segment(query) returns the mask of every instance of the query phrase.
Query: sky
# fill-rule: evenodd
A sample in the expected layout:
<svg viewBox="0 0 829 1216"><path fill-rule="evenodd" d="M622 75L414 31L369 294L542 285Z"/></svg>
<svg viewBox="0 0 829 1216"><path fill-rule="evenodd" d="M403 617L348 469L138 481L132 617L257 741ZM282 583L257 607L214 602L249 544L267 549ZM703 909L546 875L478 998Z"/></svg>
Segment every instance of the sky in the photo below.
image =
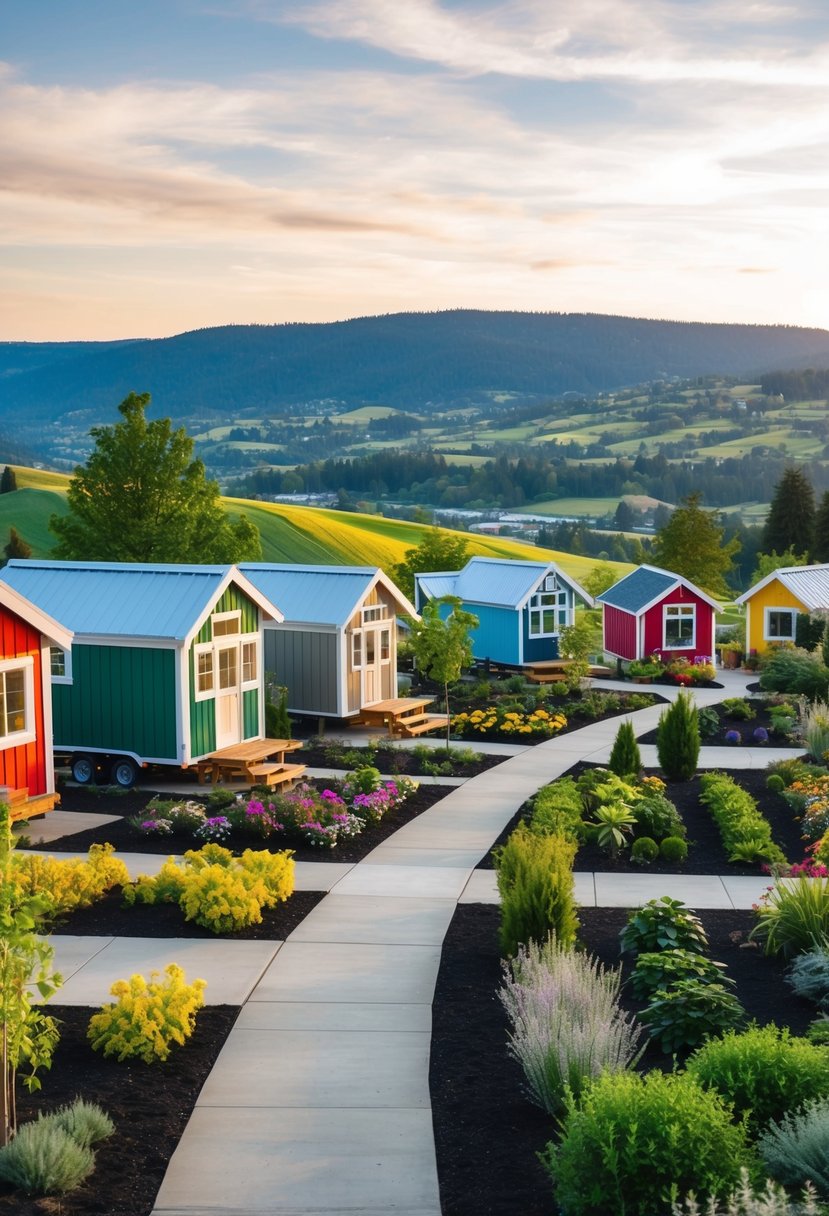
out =
<svg viewBox="0 0 829 1216"><path fill-rule="evenodd" d="M269 0L0 0L0 340L80 340L162 336L219 324L336 320L369 314L461 308L607 313L676 319L829 326L829 1L825 0L316 0L291 4Z"/></svg>

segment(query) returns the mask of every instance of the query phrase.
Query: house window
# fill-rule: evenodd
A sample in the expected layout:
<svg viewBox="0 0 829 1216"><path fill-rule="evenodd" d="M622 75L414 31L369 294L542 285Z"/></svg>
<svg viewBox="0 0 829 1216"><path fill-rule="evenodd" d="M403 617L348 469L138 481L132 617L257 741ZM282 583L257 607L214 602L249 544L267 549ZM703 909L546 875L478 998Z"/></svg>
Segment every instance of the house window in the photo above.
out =
<svg viewBox="0 0 829 1216"><path fill-rule="evenodd" d="M212 693L214 686L214 677L213 654L212 649L197 652L197 693L206 694Z"/></svg>
<svg viewBox="0 0 829 1216"><path fill-rule="evenodd" d="M386 618L388 614L387 606L383 604L365 606L362 610L362 620L364 624L375 621L381 620Z"/></svg>
<svg viewBox="0 0 829 1216"><path fill-rule="evenodd" d="M390 629L384 629L380 631L380 657L382 662L389 661L391 652L390 645Z"/></svg>
<svg viewBox="0 0 829 1216"><path fill-rule="evenodd" d="M239 634L241 631L241 613L237 611L232 613L213 615L212 622L213 638L224 637Z"/></svg>
<svg viewBox="0 0 829 1216"><path fill-rule="evenodd" d="M218 650L218 684L220 690L227 690L236 688L238 684L237 670L238 666L238 653L235 647L228 647Z"/></svg>
<svg viewBox="0 0 829 1216"><path fill-rule="evenodd" d="M33 677L33 659L27 658L3 661L0 665L0 749L17 746L35 740L33 720L34 692Z"/></svg>
<svg viewBox="0 0 829 1216"><path fill-rule="evenodd" d="M252 684L256 682L258 678L258 662L257 645L256 641L242 642L242 680L243 684Z"/></svg>
<svg viewBox="0 0 829 1216"><path fill-rule="evenodd" d="M765 640L790 641L795 640L797 610L792 609L767 608L766 613L766 621Z"/></svg>
<svg viewBox="0 0 829 1216"><path fill-rule="evenodd" d="M71 652L58 646L50 646L50 667L52 683L70 684L72 680L71 659Z"/></svg>
<svg viewBox="0 0 829 1216"><path fill-rule="evenodd" d="M566 591L540 591L531 597L529 604L529 637L556 636L569 622L568 596Z"/></svg>
<svg viewBox="0 0 829 1216"><path fill-rule="evenodd" d="M665 605L664 610L664 634L663 649L667 650L682 649L692 649L695 645L695 605Z"/></svg>
<svg viewBox="0 0 829 1216"><path fill-rule="evenodd" d="M356 670L362 668L362 633L356 630L352 635L352 667Z"/></svg>

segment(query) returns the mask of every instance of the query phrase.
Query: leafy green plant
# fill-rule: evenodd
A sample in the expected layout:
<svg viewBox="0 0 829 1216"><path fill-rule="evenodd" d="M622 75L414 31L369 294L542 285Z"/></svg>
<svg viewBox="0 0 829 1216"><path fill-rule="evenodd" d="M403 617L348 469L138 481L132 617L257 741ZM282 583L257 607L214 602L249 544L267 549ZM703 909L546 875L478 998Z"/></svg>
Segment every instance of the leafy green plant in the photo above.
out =
<svg viewBox="0 0 829 1216"><path fill-rule="evenodd" d="M771 863L785 863L785 855L772 839L770 825L760 811L754 799L729 776L723 773L714 772L702 774L700 801L707 806L718 827L730 860L754 861L761 860Z"/></svg>
<svg viewBox="0 0 829 1216"><path fill-rule="evenodd" d="M541 1160L551 1176L560 1208L570 1216L652 1216L667 1211L674 1197L692 1190L703 1199L726 1194L738 1184L740 1166L752 1160L744 1129L732 1121L731 1112L715 1094L705 1092L686 1074L653 1071L643 1076L628 1072L600 1076L578 1102L569 1097L559 1144L549 1143Z"/></svg>
<svg viewBox="0 0 829 1216"><path fill-rule="evenodd" d="M642 679L651 679L658 678L665 672L665 666L656 656L652 656L646 659L637 659L630 662L627 669L627 673L631 678Z"/></svg>
<svg viewBox="0 0 829 1216"><path fill-rule="evenodd" d="M809 1042L822 1047L829 1047L829 1017L824 1015L813 1020L808 1026L804 1036Z"/></svg>
<svg viewBox="0 0 829 1216"><path fill-rule="evenodd" d="M582 818L583 807L581 795L573 779L565 776L538 791L533 800L529 824L532 831L541 834L559 834L574 840L580 840L584 834Z"/></svg>
<svg viewBox="0 0 829 1216"><path fill-rule="evenodd" d="M653 862L659 855L659 844L652 838L645 835L634 840L631 847L631 858L632 862L642 865L647 865Z"/></svg>
<svg viewBox="0 0 829 1216"><path fill-rule="evenodd" d="M769 954L782 954L784 958L791 959L800 953L824 948L829 940L829 878L796 877L776 880L771 888L762 895L756 909L756 923L749 936L764 941L765 951Z"/></svg>
<svg viewBox="0 0 829 1216"><path fill-rule="evenodd" d="M576 850L575 843L561 836L534 834L522 823L495 854L495 860L501 911L499 937L502 955L514 956L520 944L544 941L551 931L562 947L573 946L578 926L572 868Z"/></svg>
<svg viewBox="0 0 829 1216"><path fill-rule="evenodd" d="M637 833L648 835L659 841L668 836L684 836L686 832L685 826L674 803L660 793L648 793L634 805Z"/></svg>
<svg viewBox="0 0 829 1216"><path fill-rule="evenodd" d="M720 982L691 978L676 980L669 989L659 989L652 997L647 1007L640 1015L640 1020L647 1028L651 1037L665 1053L672 1054L682 1049L696 1047L712 1034L720 1034L738 1025L744 1018L744 1010L734 994Z"/></svg>
<svg viewBox="0 0 829 1216"><path fill-rule="evenodd" d="M759 681L761 689L791 695L803 694L811 699L826 697L829 686L829 669L823 664L820 654L813 654L798 648L776 647L763 654Z"/></svg>
<svg viewBox="0 0 829 1216"><path fill-rule="evenodd" d="M629 777L638 773L642 767L641 756L634 732L632 723L627 720L620 723L611 752L609 763L609 770L621 777Z"/></svg>
<svg viewBox="0 0 829 1216"><path fill-rule="evenodd" d="M660 854L664 860L672 864L679 864L683 862L687 859L688 851L688 846L686 841L681 836L667 836L660 842Z"/></svg>
<svg viewBox="0 0 829 1216"><path fill-rule="evenodd" d="M756 719L756 709L747 699L736 697L734 698L726 698L721 703L721 707L724 714L729 717L744 721L750 721Z"/></svg>
<svg viewBox="0 0 829 1216"><path fill-rule="evenodd" d="M642 953L681 948L703 954L708 949L708 940L701 922L695 913L678 900L664 896L650 901L631 913L620 935L621 950L637 956Z"/></svg>
<svg viewBox="0 0 829 1216"><path fill-rule="evenodd" d="M730 1032L705 1044L688 1060L687 1069L704 1087L714 1090L733 1107L738 1116L745 1115L749 1125L755 1131L787 1112L796 1108L815 1095L826 1091L829 1080L829 1052L772 1024L761 1026L753 1024L741 1032Z"/></svg>
<svg viewBox="0 0 829 1216"><path fill-rule="evenodd" d="M711 706L697 707L697 717L700 737L706 739L713 738L718 734L720 727L720 721L719 716L715 708Z"/></svg>
<svg viewBox="0 0 829 1216"><path fill-rule="evenodd" d="M661 951L639 954L629 981L632 993L637 1000L646 1000L659 989L666 989L680 979L696 979L703 982L733 985L733 981L725 974L725 964L709 959L697 952L683 949L670 949Z"/></svg>
<svg viewBox="0 0 829 1216"><path fill-rule="evenodd" d="M807 1182L801 1200L790 1200L785 1191L768 1179L761 1192L752 1187L749 1171L743 1166L738 1187L723 1201L724 1206L712 1199L703 1209L693 1194L687 1196L681 1206L674 1202L671 1211L673 1216L820 1216L826 1210L817 1206L815 1189Z"/></svg>
<svg viewBox="0 0 829 1216"><path fill-rule="evenodd" d="M813 1100L797 1111L790 1111L778 1122L772 1121L758 1139L757 1148L767 1168L777 1180L789 1186L803 1185L807 1181L815 1185L821 1196L829 1197L829 1098L823 1097Z"/></svg>
<svg viewBox="0 0 829 1216"><path fill-rule="evenodd" d="M588 826L595 829L595 838L600 847L606 848L613 854L626 845L636 822L636 817L631 808L622 803L610 803L598 807L595 813L595 819L588 822Z"/></svg>
<svg viewBox="0 0 829 1216"><path fill-rule="evenodd" d="M105 1056L114 1056L120 1061L136 1057L148 1064L167 1060L174 1044L183 1045L194 1031L197 1011L204 1005L205 980L198 979L188 985L181 967L171 963L165 969L166 979L160 981L158 972L151 973L149 981L137 973L127 980L116 981L109 990L118 1001L104 1005L89 1021L88 1038L94 1050L102 1050Z"/></svg>
<svg viewBox="0 0 829 1216"><path fill-rule="evenodd" d="M674 703L660 715L657 731L657 751L661 768L670 780L686 780L695 774L699 754L700 740L698 721L692 699L686 692L680 691Z"/></svg>

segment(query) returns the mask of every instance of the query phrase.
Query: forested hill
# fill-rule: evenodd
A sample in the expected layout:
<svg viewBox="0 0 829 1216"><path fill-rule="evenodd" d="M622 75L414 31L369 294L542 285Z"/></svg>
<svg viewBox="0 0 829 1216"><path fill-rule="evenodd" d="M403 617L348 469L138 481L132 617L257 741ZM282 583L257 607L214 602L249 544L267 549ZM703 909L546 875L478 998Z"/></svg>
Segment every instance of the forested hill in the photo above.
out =
<svg viewBox="0 0 829 1216"><path fill-rule="evenodd" d="M195 331L164 339L101 343L0 343L0 424L25 414L27 420L56 418L78 409L110 411L129 391L151 391L158 407L181 421L194 412L279 408L288 404L330 399L351 405L372 402L424 409L430 401L443 404L473 399L485 391L509 390L521 394L555 395L567 391L591 394L661 377L719 373L753 377L776 368L798 369L829 364L829 331L794 327L666 322L600 315L457 310L439 313L411 313L355 319L336 323L233 326Z"/></svg>

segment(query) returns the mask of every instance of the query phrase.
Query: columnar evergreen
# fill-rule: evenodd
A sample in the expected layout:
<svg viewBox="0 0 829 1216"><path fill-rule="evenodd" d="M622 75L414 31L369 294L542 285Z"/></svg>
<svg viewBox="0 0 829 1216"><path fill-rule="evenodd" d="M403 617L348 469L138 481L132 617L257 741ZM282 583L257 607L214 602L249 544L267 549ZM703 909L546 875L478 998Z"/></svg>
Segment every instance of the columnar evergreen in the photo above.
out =
<svg viewBox="0 0 829 1216"><path fill-rule="evenodd" d="M814 493L811 483L801 468L793 466L786 469L775 489L763 534L763 551L768 554L776 550L779 554L791 548L800 553L812 551L816 524Z"/></svg>
<svg viewBox="0 0 829 1216"><path fill-rule="evenodd" d="M674 780L686 780L695 774L699 755L700 739L698 717L691 696L682 690L672 705L660 715L657 734L657 751L660 765L667 778Z"/></svg>
<svg viewBox="0 0 829 1216"><path fill-rule="evenodd" d="M611 771L621 777L629 777L639 772L642 766L641 755L635 736L632 724L626 720L619 725L609 760L609 767Z"/></svg>
<svg viewBox="0 0 829 1216"><path fill-rule="evenodd" d="M823 563L829 562L829 490L822 495L815 515L814 534L812 553L813 561Z"/></svg>

